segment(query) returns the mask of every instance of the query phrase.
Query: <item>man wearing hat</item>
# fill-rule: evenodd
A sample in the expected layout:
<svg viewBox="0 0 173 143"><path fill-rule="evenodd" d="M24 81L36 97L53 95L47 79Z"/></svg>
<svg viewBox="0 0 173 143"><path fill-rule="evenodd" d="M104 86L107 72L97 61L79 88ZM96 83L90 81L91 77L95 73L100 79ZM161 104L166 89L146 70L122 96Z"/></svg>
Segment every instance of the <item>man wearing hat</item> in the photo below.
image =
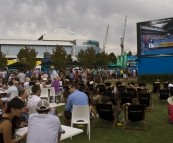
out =
<svg viewBox="0 0 173 143"><path fill-rule="evenodd" d="M173 96L172 96L167 99L167 100L169 104L168 107L168 112L169 116L168 121L169 124L173 124Z"/></svg>
<svg viewBox="0 0 173 143"><path fill-rule="evenodd" d="M58 77L59 77L58 74L54 68L54 66L51 66L52 73L51 74L51 79L53 83L53 77L57 76Z"/></svg>
<svg viewBox="0 0 173 143"><path fill-rule="evenodd" d="M28 124L28 128L27 143L58 143L61 137L61 134L62 130L60 121L58 117L53 115L49 114L48 113L50 109L50 106L48 101L44 99L40 100L39 100L36 107L36 112L37 110L38 114L31 114L29 117Z"/></svg>

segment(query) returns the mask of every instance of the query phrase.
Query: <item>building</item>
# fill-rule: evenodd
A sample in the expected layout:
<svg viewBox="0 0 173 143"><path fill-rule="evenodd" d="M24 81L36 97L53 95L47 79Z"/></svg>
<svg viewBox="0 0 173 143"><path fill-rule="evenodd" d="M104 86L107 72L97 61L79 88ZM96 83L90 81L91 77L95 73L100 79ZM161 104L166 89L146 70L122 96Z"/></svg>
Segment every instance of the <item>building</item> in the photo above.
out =
<svg viewBox="0 0 173 143"><path fill-rule="evenodd" d="M1 51L6 54L6 58L10 59L14 59L18 57L16 56L21 48L23 48L26 46L31 48L35 48L36 52L38 53L37 56L38 59L42 59L44 56L44 54L45 52L52 53L52 51L56 46L57 45L62 45L62 47L66 50L67 54L72 54L72 58L75 59L81 49L86 50L87 48L92 46L96 51L97 53L101 52L101 48L99 46L99 42L94 40L89 40L87 36L83 36L74 32L64 29L58 29L53 32L49 34L45 34L40 36L37 40L33 40L13 39L0 39Z"/></svg>

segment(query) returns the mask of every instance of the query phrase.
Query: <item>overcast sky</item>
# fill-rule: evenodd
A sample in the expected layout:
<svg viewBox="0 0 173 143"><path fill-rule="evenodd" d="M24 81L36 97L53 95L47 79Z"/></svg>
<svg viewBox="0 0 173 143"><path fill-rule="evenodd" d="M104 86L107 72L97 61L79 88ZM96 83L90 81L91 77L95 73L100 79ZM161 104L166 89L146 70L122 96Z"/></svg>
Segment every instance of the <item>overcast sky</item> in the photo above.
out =
<svg viewBox="0 0 173 143"><path fill-rule="evenodd" d="M67 29L88 37L93 40L99 40L101 43L105 38L107 25L109 24L109 30L107 42L109 43L106 48L107 53L113 52L117 55L120 54L120 39L123 32L124 22L126 14L127 16L127 22L125 40L125 51L137 52L136 41L136 23L139 22L158 19L164 18L173 17L172 0L0 0L0 39L37 39L43 34L48 34L52 32L56 29Z"/></svg>

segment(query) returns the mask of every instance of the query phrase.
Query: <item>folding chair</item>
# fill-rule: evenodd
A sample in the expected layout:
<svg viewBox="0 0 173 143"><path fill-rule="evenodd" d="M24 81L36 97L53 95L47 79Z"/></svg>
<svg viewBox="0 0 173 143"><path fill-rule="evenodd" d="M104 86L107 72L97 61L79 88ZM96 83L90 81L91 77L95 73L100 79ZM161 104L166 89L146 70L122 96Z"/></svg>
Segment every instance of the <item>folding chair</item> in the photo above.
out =
<svg viewBox="0 0 173 143"><path fill-rule="evenodd" d="M159 93L157 102L159 105L160 101L165 101L165 103L167 103L167 99L168 99L170 95L169 94L169 90L167 89L163 89L159 90Z"/></svg>
<svg viewBox="0 0 173 143"><path fill-rule="evenodd" d="M101 84L97 86L98 92L98 93L102 93L101 94L105 91L105 85Z"/></svg>
<svg viewBox="0 0 173 143"><path fill-rule="evenodd" d="M81 84L79 87L79 91L84 92L86 88L84 84L83 87Z"/></svg>
<svg viewBox="0 0 173 143"><path fill-rule="evenodd" d="M141 87L146 87L146 84L144 83L138 83L138 86Z"/></svg>
<svg viewBox="0 0 173 143"><path fill-rule="evenodd" d="M116 82L115 85L116 83L116 87L117 87L123 83L120 82Z"/></svg>
<svg viewBox="0 0 173 143"><path fill-rule="evenodd" d="M123 129L126 130L142 130L146 131L145 115L145 105L129 105L131 106L126 106L125 109L125 111L124 124ZM127 127L128 121L129 120L132 122L139 122L139 121L143 122L143 124L142 122L143 126L142 128L134 126L136 127L133 128ZM128 111L128 115L127 113Z"/></svg>
<svg viewBox="0 0 173 143"><path fill-rule="evenodd" d="M170 95L173 96L173 87L170 87Z"/></svg>
<svg viewBox="0 0 173 143"><path fill-rule="evenodd" d="M96 119L95 117L94 123L94 127L103 128L107 128L114 129L116 121L116 113L113 109L112 105L110 104L102 104L98 103L100 104L96 104L96 109L99 116L99 118L97 122L96 123ZM98 124L101 118L102 122L104 120L109 121L113 121L113 122L112 126L98 126Z"/></svg>
<svg viewBox="0 0 173 143"><path fill-rule="evenodd" d="M168 89L168 83L164 83L163 86L164 89Z"/></svg>
<svg viewBox="0 0 173 143"><path fill-rule="evenodd" d="M133 94L129 93L121 93L121 100L119 102L119 107L120 107L126 103L131 103L132 105L132 102Z"/></svg>
<svg viewBox="0 0 173 143"><path fill-rule="evenodd" d="M144 104L146 106L145 111L150 111L151 113L152 109L152 104L151 95L148 93L139 93L138 96L138 103L140 104Z"/></svg>
<svg viewBox="0 0 173 143"><path fill-rule="evenodd" d="M105 92L104 91L103 96L107 96L111 99L109 100L114 104L112 105L117 105L116 101L115 100L115 94L111 92Z"/></svg>
<svg viewBox="0 0 173 143"><path fill-rule="evenodd" d="M103 83L107 86L111 86L111 83L109 82Z"/></svg>
<svg viewBox="0 0 173 143"><path fill-rule="evenodd" d="M125 93L126 92L125 87L126 86L118 86L117 89L120 93Z"/></svg>
<svg viewBox="0 0 173 143"><path fill-rule="evenodd" d="M153 93L157 93L160 89L160 83L153 83Z"/></svg>
<svg viewBox="0 0 173 143"><path fill-rule="evenodd" d="M87 105L81 106L73 105L72 117L71 122L71 127L73 127L73 124L87 124L87 134L89 134L89 141L90 139L90 116L89 111L90 113L89 108L89 106ZM71 138L72 140L72 137Z"/></svg>
<svg viewBox="0 0 173 143"><path fill-rule="evenodd" d="M49 101L48 88L42 88L41 90L41 94L40 98L45 99L47 98L48 102Z"/></svg>
<svg viewBox="0 0 173 143"><path fill-rule="evenodd" d="M84 92L88 97L88 103L89 105L93 103L93 101L89 94L89 92Z"/></svg>
<svg viewBox="0 0 173 143"><path fill-rule="evenodd" d="M127 93L133 94L133 98L137 98L136 90L132 88L127 88L126 91L127 89Z"/></svg>

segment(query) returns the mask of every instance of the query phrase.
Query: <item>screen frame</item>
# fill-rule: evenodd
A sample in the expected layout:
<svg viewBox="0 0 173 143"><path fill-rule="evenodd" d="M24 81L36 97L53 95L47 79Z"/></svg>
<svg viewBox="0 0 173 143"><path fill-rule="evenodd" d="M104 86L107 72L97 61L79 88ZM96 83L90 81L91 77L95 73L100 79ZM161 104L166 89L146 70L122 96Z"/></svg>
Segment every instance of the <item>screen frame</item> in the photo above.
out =
<svg viewBox="0 0 173 143"><path fill-rule="evenodd" d="M163 54L157 54L145 55L141 55L141 31L140 26L143 26L155 24L159 24L165 22L172 21L173 23L173 17L169 17L171 18L167 18L154 20L142 22L140 22L136 24L137 32L137 57L158 57L169 56L173 56L173 53Z"/></svg>

